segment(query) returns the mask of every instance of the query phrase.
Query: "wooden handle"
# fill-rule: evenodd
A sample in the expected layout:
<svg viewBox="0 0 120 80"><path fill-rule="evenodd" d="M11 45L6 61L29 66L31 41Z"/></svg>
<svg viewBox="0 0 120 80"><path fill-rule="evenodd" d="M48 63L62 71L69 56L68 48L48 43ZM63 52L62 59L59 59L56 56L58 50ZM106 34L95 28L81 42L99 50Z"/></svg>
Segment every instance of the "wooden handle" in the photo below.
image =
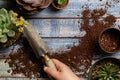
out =
<svg viewBox="0 0 120 80"><path fill-rule="evenodd" d="M57 69L54 63L49 57L50 56L46 55L44 56L45 62L45 64L49 67L57 71ZM48 75L50 79L51 80L56 80L54 78L49 75Z"/></svg>
<svg viewBox="0 0 120 80"><path fill-rule="evenodd" d="M44 59L45 61L45 63L46 65L51 68L57 71L56 67L52 60L50 59L48 55L44 54L47 53L49 51L49 47L47 46L39 35L36 31L32 26L33 25L28 24L30 25L25 26L24 28L24 32L27 38L27 39L31 46L34 52L39 59L41 55ZM55 80L50 76L48 77L52 80Z"/></svg>
<svg viewBox="0 0 120 80"><path fill-rule="evenodd" d="M50 56L46 55L44 57L45 60L45 64L49 67L57 71L57 69L54 63L49 57Z"/></svg>

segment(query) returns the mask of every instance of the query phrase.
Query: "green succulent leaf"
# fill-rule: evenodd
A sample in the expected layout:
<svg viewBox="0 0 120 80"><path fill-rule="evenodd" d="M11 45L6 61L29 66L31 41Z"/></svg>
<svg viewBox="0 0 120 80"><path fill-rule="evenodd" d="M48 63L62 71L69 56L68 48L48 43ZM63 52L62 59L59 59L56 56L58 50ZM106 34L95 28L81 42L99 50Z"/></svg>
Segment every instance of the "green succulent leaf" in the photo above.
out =
<svg viewBox="0 0 120 80"><path fill-rule="evenodd" d="M108 80L110 80L110 78L105 79Z"/></svg>
<svg viewBox="0 0 120 80"><path fill-rule="evenodd" d="M95 77L96 79L101 80L119 80L118 73L120 69L119 70L119 66L112 64L109 64L105 65L99 68L100 70L96 76Z"/></svg>
<svg viewBox="0 0 120 80"><path fill-rule="evenodd" d="M2 34L0 34L0 39L4 37L4 35Z"/></svg>
<svg viewBox="0 0 120 80"><path fill-rule="evenodd" d="M15 31L11 30L10 29L8 33L7 31L7 35L10 37L14 37L15 35Z"/></svg>
<svg viewBox="0 0 120 80"><path fill-rule="evenodd" d="M104 78L100 78L97 80L104 80Z"/></svg>
<svg viewBox="0 0 120 80"><path fill-rule="evenodd" d="M5 33L9 32L9 28L8 30L6 27L3 29L3 33Z"/></svg>
<svg viewBox="0 0 120 80"><path fill-rule="evenodd" d="M65 0L57 0L57 3L60 5L64 4Z"/></svg>
<svg viewBox="0 0 120 80"><path fill-rule="evenodd" d="M6 21L6 17L5 19L4 15L0 15L0 20L1 24Z"/></svg>
<svg viewBox="0 0 120 80"><path fill-rule="evenodd" d="M111 78L111 80L115 80L117 79Z"/></svg>
<svg viewBox="0 0 120 80"><path fill-rule="evenodd" d="M6 35L4 34L0 39L1 44L2 43L6 43L8 39Z"/></svg>
<svg viewBox="0 0 120 80"><path fill-rule="evenodd" d="M0 34L2 34L2 29L0 29Z"/></svg>
<svg viewBox="0 0 120 80"><path fill-rule="evenodd" d="M0 8L0 15L3 17L2 20L3 21L5 26L8 27L10 24L11 23L10 20L8 13L6 9L2 8L1 10Z"/></svg>

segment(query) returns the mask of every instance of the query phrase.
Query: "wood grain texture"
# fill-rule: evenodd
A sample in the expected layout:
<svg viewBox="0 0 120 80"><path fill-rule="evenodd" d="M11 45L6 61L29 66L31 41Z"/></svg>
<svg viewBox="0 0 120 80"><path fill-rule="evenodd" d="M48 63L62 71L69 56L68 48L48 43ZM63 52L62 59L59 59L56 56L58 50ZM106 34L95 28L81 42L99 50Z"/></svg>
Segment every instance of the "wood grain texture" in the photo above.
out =
<svg viewBox="0 0 120 80"><path fill-rule="evenodd" d="M46 17L50 18L48 17L53 18L57 18L55 17L60 18L66 18L64 17L69 18L73 18L71 17L76 18L78 18L77 14L78 15L80 15L79 17L81 17L81 13L82 11L89 7L90 10L99 9L104 8L102 9L107 9L107 14L111 14L117 17L120 17L120 11L119 6L120 8L120 2L114 2L114 0L102 0L103 1L97 0L70 0L69 4L67 8L63 10L57 11L52 8L52 6L51 6L37 14L33 16L28 17L31 18L46 18ZM106 2L108 1L108 3ZM107 4L109 5L106 5Z"/></svg>
<svg viewBox="0 0 120 80"><path fill-rule="evenodd" d="M80 30L81 26L80 24L82 23L82 19L27 19L28 22L33 25L33 26L37 31L40 35L42 37L48 37L55 38L53 37L63 38L61 37L66 38L64 37L72 38L83 37L86 33L83 29L82 31ZM117 26L120 25L120 19L116 19L116 22L114 23L115 27L119 27ZM79 24L78 22L79 20Z"/></svg>
<svg viewBox="0 0 120 80"><path fill-rule="evenodd" d="M78 19L27 19L29 23L31 23L36 30L40 33L41 37L80 37L84 36L85 32L84 31L80 31L80 27L78 23Z"/></svg>
<svg viewBox="0 0 120 80"><path fill-rule="evenodd" d="M80 24L82 21L82 11L89 7L89 9L93 10L96 9L106 8L107 10L106 16L107 15L111 14L118 18L116 24L115 22L116 28L119 24L120 26L120 2L114 2L114 0L101 0L103 1L97 0L70 0L70 2L67 8L63 10L58 11L56 10L51 6L43 10L37 14L29 16L24 16L28 22L32 24L33 26L44 40L49 47L51 48L51 52L56 52L65 51L69 50L68 47L72 47L74 43L74 45L76 45L80 44L79 42L79 38L84 36L87 33L84 31L80 31ZM0 78L1 76L0 80L31 80L28 78L20 78L21 77L25 77L20 75L14 75L14 76L9 73L7 73L7 71L9 68L8 64L3 62L5 61L5 58L8 58L9 51L14 47L12 46L6 49L1 49L0 52ZM15 9L14 4L11 3L11 0L0 0L0 8ZM120 59L120 52L119 52L114 55L111 56L113 56L119 59ZM106 4L107 1L109 1L108 4L110 4L109 6L107 5ZM38 79L41 80L50 80L48 79ZM101 57L106 56L104 55L98 56ZM7 55L7 57L4 57L4 55ZM30 79L33 80L38 80L36 79ZM15 78L10 78L12 77L17 77ZM88 79L84 79L82 80L86 80ZM77 22L80 21L80 23ZM19 78L17 78L18 76Z"/></svg>
<svg viewBox="0 0 120 80"><path fill-rule="evenodd" d="M98 0L70 0L68 7L66 9L58 11L59 10L55 10L52 6L50 6L47 8L43 10L37 14L32 16L28 16L27 18L66 18L64 17L69 18L78 18L77 14L78 16L79 14L81 18L81 12L85 9L87 8L85 7L90 7L88 8L92 10L94 9L98 9L102 8L104 9L106 8L108 12L107 13L107 14L111 14L117 17L120 17L120 11L119 6L120 8L120 2L115 2L114 0L100 0L102 1ZM15 9L14 4L11 4L11 0L0 0L0 8L6 7L4 8L14 9L14 7ZM108 1L108 3L106 2ZM107 4L109 5L106 5Z"/></svg>

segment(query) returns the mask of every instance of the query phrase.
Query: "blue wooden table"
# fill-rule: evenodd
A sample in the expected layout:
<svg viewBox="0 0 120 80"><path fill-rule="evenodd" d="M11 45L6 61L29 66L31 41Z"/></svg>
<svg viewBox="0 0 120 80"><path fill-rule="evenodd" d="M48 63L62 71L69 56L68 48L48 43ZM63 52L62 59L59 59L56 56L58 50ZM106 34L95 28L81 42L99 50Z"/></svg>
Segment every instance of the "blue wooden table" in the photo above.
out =
<svg viewBox="0 0 120 80"><path fill-rule="evenodd" d="M81 14L83 10L85 10L86 5L89 6L89 9L94 10L94 9L107 8L107 11L106 16L107 14L111 14L113 15L117 18L116 25L120 25L120 2L114 2L119 0L84 0L70 0L68 7L66 9L58 11L54 10L51 6L43 10L37 14L35 15L29 16L25 16L26 20L34 26L34 27L47 44L51 49L52 51L57 52L60 50L66 50L68 45L71 46L74 44L78 45L79 43L79 37L83 37L85 35L85 31L81 31L80 32L78 20L79 22L82 18L82 16ZM18 76L22 76L20 75L16 75L20 78L10 78L11 77L12 77L7 71L9 68L8 64L4 63L5 59L3 57L4 52L0 51L0 76L4 78L0 78L0 80L30 80L26 78L21 78ZM14 6L15 5L8 6L11 4L10 0L0 0L0 8L11 8L11 10ZM118 53L115 55L112 56L117 56L115 57L120 58L120 53ZM39 79L42 80L48 80L46 79ZM110 4L110 6L109 6L105 4Z"/></svg>

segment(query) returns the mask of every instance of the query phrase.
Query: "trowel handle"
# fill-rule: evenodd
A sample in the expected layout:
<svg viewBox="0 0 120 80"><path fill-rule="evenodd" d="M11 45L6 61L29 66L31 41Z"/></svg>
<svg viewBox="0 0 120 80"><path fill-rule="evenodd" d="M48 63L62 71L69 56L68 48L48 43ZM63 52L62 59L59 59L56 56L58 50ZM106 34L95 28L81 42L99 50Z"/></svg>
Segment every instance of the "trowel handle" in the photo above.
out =
<svg viewBox="0 0 120 80"><path fill-rule="evenodd" d="M49 57L50 56L46 55L44 56L45 62L45 64L49 67L57 71L57 69L54 63ZM51 80L56 80L54 78L49 75L48 75Z"/></svg>
<svg viewBox="0 0 120 80"><path fill-rule="evenodd" d="M44 57L45 60L45 64L49 67L57 71L57 69L54 63L49 57L50 56L46 55Z"/></svg>

